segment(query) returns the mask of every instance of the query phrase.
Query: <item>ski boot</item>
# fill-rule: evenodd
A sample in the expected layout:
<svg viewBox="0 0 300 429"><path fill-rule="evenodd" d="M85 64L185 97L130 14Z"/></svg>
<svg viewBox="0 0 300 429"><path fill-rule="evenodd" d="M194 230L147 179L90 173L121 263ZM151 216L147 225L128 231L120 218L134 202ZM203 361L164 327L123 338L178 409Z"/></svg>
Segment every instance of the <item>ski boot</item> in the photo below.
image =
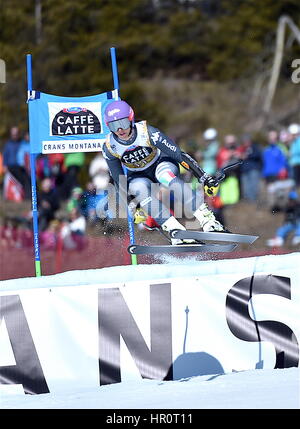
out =
<svg viewBox="0 0 300 429"><path fill-rule="evenodd" d="M182 230L186 230L186 228L173 216L170 217L170 218L161 225L162 230L170 233L173 230L178 229ZM172 245L194 244L203 244L198 241L194 239L180 239L172 238L170 235L169 240L170 240Z"/></svg>
<svg viewBox="0 0 300 429"><path fill-rule="evenodd" d="M194 212L194 216L199 220L200 224L201 227L204 232L229 232L220 222L216 220L214 213L209 209L206 203L204 203Z"/></svg>

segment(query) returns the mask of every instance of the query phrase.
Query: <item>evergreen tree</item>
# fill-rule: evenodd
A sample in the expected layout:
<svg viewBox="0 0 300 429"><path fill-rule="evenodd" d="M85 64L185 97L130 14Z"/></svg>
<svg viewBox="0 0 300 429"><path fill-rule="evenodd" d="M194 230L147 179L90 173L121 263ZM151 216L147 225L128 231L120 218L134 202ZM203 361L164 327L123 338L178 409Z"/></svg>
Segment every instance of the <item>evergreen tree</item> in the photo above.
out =
<svg viewBox="0 0 300 429"><path fill-rule="evenodd" d="M163 94L158 94L156 99L149 100L143 81L150 80L158 74L163 77L191 80L229 81L258 72L258 64L271 59L274 52L276 30L279 17L286 13L300 26L300 0L182 0L65 0L61 2L54 0L33 0L29 1L11 0L2 0L0 33L1 43L1 57L5 62L7 83L0 86L1 96L0 106L1 110L0 136L2 140L11 125L18 123L27 129L26 79L26 54L31 52L33 59L33 84L35 89L64 96L84 96L109 90L113 87L109 47L116 46L121 90L121 96L138 105L139 113L146 118L150 113L157 124L166 122L166 116L161 101ZM294 44L286 54L283 67L289 79L291 58L299 58L300 49ZM38 14L37 5L41 5L41 18Z"/></svg>

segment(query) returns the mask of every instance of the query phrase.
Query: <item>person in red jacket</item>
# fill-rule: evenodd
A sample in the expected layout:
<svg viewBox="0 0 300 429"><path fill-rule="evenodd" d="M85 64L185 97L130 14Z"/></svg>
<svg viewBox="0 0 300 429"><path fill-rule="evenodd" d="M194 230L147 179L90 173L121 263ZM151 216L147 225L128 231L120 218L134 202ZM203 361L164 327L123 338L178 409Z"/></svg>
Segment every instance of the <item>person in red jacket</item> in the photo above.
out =
<svg viewBox="0 0 300 429"><path fill-rule="evenodd" d="M224 137L224 144L219 150L217 154L217 168L219 169L223 168L232 163L236 162L236 161L241 159L241 157L243 150L241 146L238 143L237 139L235 135L229 134Z"/></svg>

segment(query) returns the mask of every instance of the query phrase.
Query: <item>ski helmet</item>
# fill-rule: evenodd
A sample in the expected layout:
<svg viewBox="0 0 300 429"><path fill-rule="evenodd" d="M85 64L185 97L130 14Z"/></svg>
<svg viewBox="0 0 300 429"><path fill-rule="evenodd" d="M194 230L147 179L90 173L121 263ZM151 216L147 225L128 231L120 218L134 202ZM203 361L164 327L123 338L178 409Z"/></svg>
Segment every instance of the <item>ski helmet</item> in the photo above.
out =
<svg viewBox="0 0 300 429"><path fill-rule="evenodd" d="M216 138L217 136L217 130L213 128L208 128L203 134L204 139L207 140L212 140Z"/></svg>
<svg viewBox="0 0 300 429"><path fill-rule="evenodd" d="M300 125L297 124L297 123L293 123L289 125L288 129L289 133L295 135L299 133L300 131Z"/></svg>
<svg viewBox="0 0 300 429"><path fill-rule="evenodd" d="M125 118L127 118L131 121L135 120L134 119L134 111L128 103L122 100L117 100L119 101L114 101L109 104L106 108L105 110L104 117L106 124L113 121L118 120Z"/></svg>

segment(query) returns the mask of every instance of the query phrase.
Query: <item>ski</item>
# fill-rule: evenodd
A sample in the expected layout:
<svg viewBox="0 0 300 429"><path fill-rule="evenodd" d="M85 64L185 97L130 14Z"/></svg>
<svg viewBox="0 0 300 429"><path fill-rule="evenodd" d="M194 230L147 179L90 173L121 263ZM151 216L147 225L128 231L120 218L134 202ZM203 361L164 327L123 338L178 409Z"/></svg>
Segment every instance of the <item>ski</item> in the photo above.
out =
<svg viewBox="0 0 300 429"><path fill-rule="evenodd" d="M189 239L191 238L197 240L223 241L238 243L252 244L259 236L239 234L234 233L218 232L204 232L200 231L180 230L173 230L171 233L172 238Z"/></svg>
<svg viewBox="0 0 300 429"><path fill-rule="evenodd" d="M230 252L234 250L237 246L237 244L199 244L173 245L130 245L127 250L131 254L156 254L177 253L200 252Z"/></svg>

